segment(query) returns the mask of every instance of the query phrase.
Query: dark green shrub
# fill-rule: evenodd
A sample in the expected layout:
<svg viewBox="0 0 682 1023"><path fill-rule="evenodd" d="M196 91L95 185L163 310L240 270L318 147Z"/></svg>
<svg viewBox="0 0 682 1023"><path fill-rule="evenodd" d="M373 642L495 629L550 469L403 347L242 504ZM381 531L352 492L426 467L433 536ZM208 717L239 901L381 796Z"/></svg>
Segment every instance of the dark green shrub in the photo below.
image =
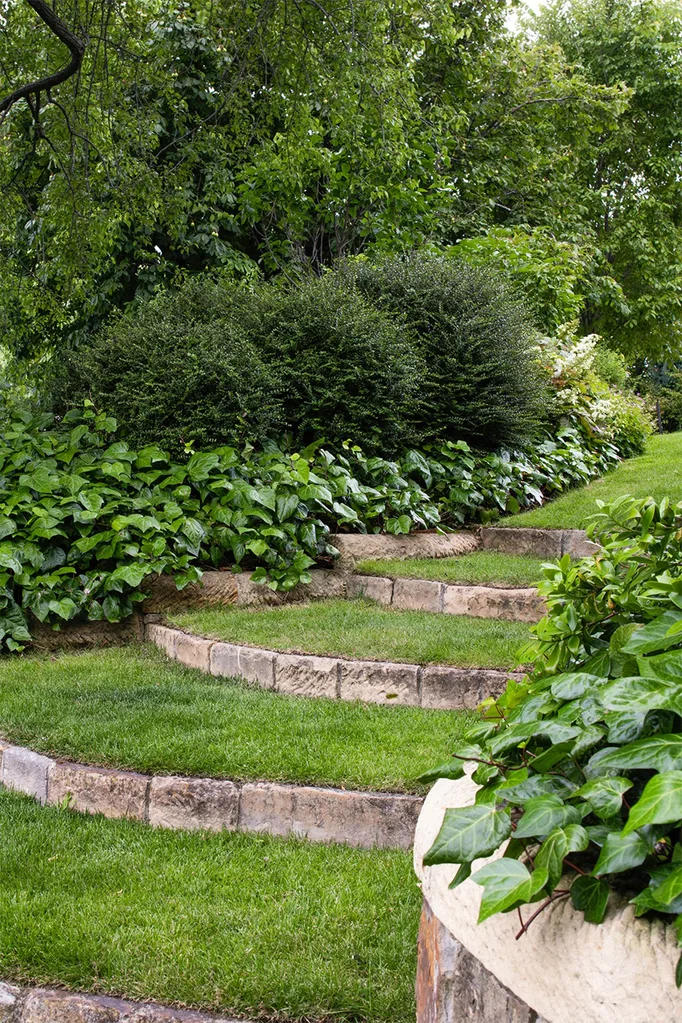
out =
<svg viewBox="0 0 682 1023"><path fill-rule="evenodd" d="M413 407L410 417L414 436L421 442L464 439L475 445L491 449L499 445L519 443L535 435L541 422L546 389L537 359L532 322L522 303L488 270L436 255L418 254L408 258L394 257L379 263L353 262L340 271L380 310L394 316L403 327L405 344L415 343L426 366L420 397Z"/></svg>
<svg viewBox="0 0 682 1023"><path fill-rule="evenodd" d="M188 442L199 448L226 442L259 441L279 431L282 417L277 397L277 379L249 340L249 327L255 296L247 289L195 278L174 292L161 293L149 302L132 306L110 326L55 367L52 390L56 410L70 407L86 397L118 418L123 432L134 444L156 443L178 454Z"/></svg>

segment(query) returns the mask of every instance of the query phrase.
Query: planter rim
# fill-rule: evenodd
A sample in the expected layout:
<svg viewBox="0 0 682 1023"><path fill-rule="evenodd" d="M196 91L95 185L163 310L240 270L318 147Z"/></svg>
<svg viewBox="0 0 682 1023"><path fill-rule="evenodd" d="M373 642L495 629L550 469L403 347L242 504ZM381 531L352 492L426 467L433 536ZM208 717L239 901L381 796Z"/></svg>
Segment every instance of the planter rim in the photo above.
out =
<svg viewBox="0 0 682 1023"><path fill-rule="evenodd" d="M470 879L451 891L448 887L457 869L456 865L422 866L423 857L439 832L446 808L473 804L477 787L468 775L459 781L439 780L425 799L416 830L413 862L426 899L434 915L458 942L506 987L548 1023L641 1023L646 1019L677 1019L682 1011L682 994L675 986L675 967L680 954L673 929L660 920L635 919L634 910L623 898L612 893L606 919L601 925L588 924L567 900L560 900L541 914L519 941L514 940L520 926L517 912L494 916L478 926L477 921L482 889ZM526 921L532 911L524 907L523 914ZM474 864L474 871L486 862L481 859Z"/></svg>

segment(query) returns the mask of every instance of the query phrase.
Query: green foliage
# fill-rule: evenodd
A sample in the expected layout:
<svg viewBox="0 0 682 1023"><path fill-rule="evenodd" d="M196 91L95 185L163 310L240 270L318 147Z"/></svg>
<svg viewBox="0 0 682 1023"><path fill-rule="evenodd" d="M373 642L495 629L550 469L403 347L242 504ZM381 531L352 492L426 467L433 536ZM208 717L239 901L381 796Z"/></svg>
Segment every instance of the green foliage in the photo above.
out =
<svg viewBox="0 0 682 1023"><path fill-rule="evenodd" d="M89 343L52 361L52 401L58 409L67 409L87 397L116 416L132 444L158 443L178 455L186 446L206 447L287 437L293 446L305 445L321 437L337 448L349 437L368 450L388 454L416 440L406 434L405 409L418 387L421 374L420 360L390 318L372 308L358 293L343 286L338 277L330 275L288 288L256 283L241 287L208 278L188 279L179 288L132 307Z"/></svg>
<svg viewBox="0 0 682 1023"><path fill-rule="evenodd" d="M544 569L548 615L535 627L536 641L520 655L533 660L533 672L521 683L510 681L502 697L486 701L484 718L468 731L452 762L430 773L428 778L462 776L465 762L473 762L475 779L479 784L475 807L451 808L425 863L458 863L465 877L474 859L494 851L508 835L512 838L505 855L472 876L484 889L480 918L541 901L542 907L567 896L588 921L599 923L605 915L611 886L631 891L636 916L654 910L675 921L679 935L682 930L682 507L623 498L598 513L590 531L603 547L597 554L572 564L568 556ZM568 886L560 880L567 871L578 875Z"/></svg>
<svg viewBox="0 0 682 1023"><path fill-rule="evenodd" d="M345 271L354 284L378 309L390 313L402 325L407 337L412 337L426 367L412 422L421 441L465 441L490 448L527 439L538 433L546 387L538 368L532 326L524 307L493 273L445 257L421 254L375 262L355 261Z"/></svg>

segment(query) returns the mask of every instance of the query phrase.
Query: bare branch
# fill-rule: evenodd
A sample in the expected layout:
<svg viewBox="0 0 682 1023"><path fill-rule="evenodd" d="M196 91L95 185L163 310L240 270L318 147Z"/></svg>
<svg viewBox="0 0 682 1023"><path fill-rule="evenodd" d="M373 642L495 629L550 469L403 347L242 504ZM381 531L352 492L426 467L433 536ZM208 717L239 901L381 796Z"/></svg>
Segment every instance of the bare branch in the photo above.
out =
<svg viewBox="0 0 682 1023"><path fill-rule="evenodd" d="M68 64L56 72L19 87L0 101L0 121L4 118L13 106L22 99L26 99L31 109L34 119L38 120L40 92L46 92L65 81L78 72L81 66L86 44L73 33L44 0L25 0L51 31L70 50L71 58Z"/></svg>

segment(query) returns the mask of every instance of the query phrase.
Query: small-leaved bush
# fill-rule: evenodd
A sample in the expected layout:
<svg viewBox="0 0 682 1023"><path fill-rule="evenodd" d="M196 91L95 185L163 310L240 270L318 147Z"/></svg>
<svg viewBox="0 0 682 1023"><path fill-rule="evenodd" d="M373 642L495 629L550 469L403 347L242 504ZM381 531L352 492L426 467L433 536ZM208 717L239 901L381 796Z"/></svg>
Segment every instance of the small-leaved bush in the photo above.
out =
<svg viewBox="0 0 682 1023"><path fill-rule="evenodd" d="M542 591L548 603L548 614L535 628L535 641L521 656L532 661L532 670L523 682L510 681L503 696L485 702L483 719L470 729L451 760L424 778L461 778L468 762L479 787L473 806L447 809L441 831L423 862L459 864L453 887L471 876L473 860L490 856L508 841L505 853L472 875L483 890L479 921L499 912L520 911L522 933L539 910L565 898L593 924L603 921L612 889L631 901L637 916L654 912L673 923L682 946L682 506L625 498L601 510L590 530L603 549L588 558L546 566ZM676 976L682 983L682 958ZM522 906L531 907L524 920Z"/></svg>

